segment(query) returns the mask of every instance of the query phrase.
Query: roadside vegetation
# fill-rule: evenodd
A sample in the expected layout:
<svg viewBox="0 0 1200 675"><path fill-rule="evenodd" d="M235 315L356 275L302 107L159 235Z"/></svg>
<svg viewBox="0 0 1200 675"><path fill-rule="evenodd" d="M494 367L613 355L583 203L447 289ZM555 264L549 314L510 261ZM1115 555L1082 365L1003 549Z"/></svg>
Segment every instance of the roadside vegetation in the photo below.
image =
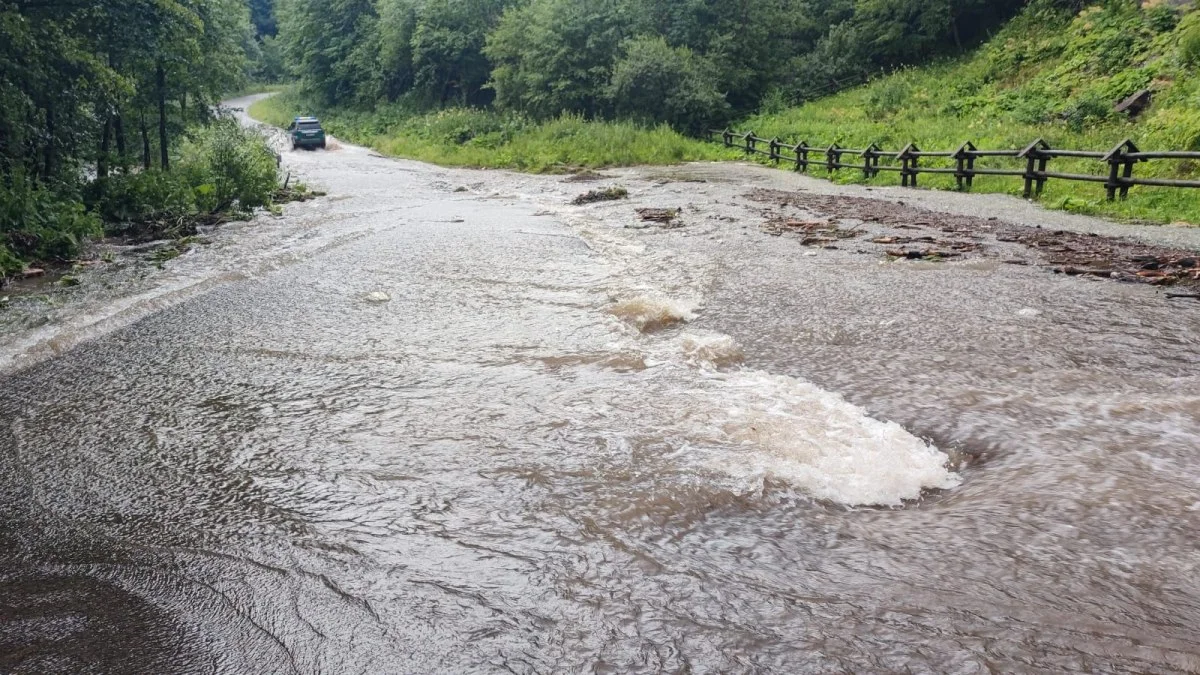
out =
<svg viewBox="0 0 1200 675"><path fill-rule="evenodd" d="M280 0L275 8L285 63L298 80L297 89L252 107L255 117L281 125L297 114L319 114L332 134L395 155L458 166L503 167L540 172L737 157L736 153L697 140L705 129L754 112L767 92L796 91L803 79L860 78L873 68L961 51L1018 11L1021 0L633 0ZM872 45L861 43L852 67L832 72L821 50L844 52L839 26L878 33Z"/></svg>
<svg viewBox="0 0 1200 675"><path fill-rule="evenodd" d="M1054 148L1109 149L1128 136L1145 149L1192 149L1200 132L1194 71L1200 66L1200 13L1178 2L1119 0L739 0L527 0L281 0L276 9L284 64L296 77L297 87L254 107L256 117L281 123L300 113L322 115L332 133L389 154L452 165L555 171L614 165L726 158L729 153L691 141L707 128L727 127L823 145L902 147L911 141L926 149L951 150L968 139L985 148L1020 148L1043 136ZM1128 202L1108 204L1099 186L1050 180L1042 201L1048 206L1135 219L1200 222L1200 197L1179 189L1135 187ZM1147 87L1155 102L1134 122L1114 112L1114 103ZM1137 167L1139 176L1191 177L1197 168L1186 162L1158 162ZM975 191L1018 192L1017 179L979 178ZM1055 159L1056 170L1096 173L1098 166ZM953 179L922 176L924 187L951 188ZM837 180L858 181L854 171L842 171ZM897 181L895 174L881 174L877 182Z"/></svg>
<svg viewBox="0 0 1200 675"><path fill-rule="evenodd" d="M1127 137L1144 150L1200 150L1200 11L1176 9L1162 3L1141 9L1132 1L1114 0L1073 13L1051 3L1035 2L973 55L917 68L907 68L854 89L797 106L775 105L734 125L739 131L752 130L762 137L857 148L875 143L886 149L898 150L911 142L924 150L954 150L967 140L984 149L1019 149L1042 137L1054 148L1108 150ZM1127 202L1106 202L1101 185L1050 180L1041 201L1048 206L1075 211L1162 222L1200 223L1200 190L1134 187ZM1193 162L1155 161L1138 165L1137 176L1197 178L1200 168ZM1153 103L1135 119L1114 111L1114 103L1145 89L1152 91ZM977 177L973 190L1020 194L1023 184L1019 178ZM1103 174L1107 167L1095 160L1053 159L1052 171ZM922 186L952 188L953 176L922 175ZM979 167L1020 168L1015 161L980 160ZM834 179L862 183L862 173L843 169ZM872 183L899 183L898 175L881 173Z"/></svg>
<svg viewBox="0 0 1200 675"><path fill-rule="evenodd" d="M521 115L481 109L452 108L423 113L411 113L400 110L377 109L369 111L325 107L321 111L323 127L336 137L375 149L381 153L444 165L477 168L505 168L536 173L563 173L587 168L678 163L688 161L739 159L739 153L699 139L687 137L664 124L649 126L630 121L588 121L577 115L567 115L541 123ZM256 119L285 128L296 115L309 114L315 107L294 89L254 103L248 112Z"/></svg>
<svg viewBox="0 0 1200 675"><path fill-rule="evenodd" d="M260 135L246 132L215 109L224 94L245 85L252 76L264 74L262 40L245 0L116 0L102 3L38 2L31 0L0 0L0 279L20 274L30 263L63 264L80 256L90 239L107 234L138 238L184 236L200 223L239 216L273 201L278 181L276 159Z"/></svg>

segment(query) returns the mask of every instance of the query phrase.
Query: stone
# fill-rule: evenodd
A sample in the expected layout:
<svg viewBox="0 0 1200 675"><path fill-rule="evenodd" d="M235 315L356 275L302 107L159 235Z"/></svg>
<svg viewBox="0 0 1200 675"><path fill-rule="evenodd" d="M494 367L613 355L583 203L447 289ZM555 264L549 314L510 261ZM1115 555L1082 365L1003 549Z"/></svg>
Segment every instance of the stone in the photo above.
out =
<svg viewBox="0 0 1200 675"><path fill-rule="evenodd" d="M1117 104L1114 108L1115 112L1126 114L1131 118L1135 118L1149 106L1152 100L1152 92L1148 89L1143 89L1133 94Z"/></svg>

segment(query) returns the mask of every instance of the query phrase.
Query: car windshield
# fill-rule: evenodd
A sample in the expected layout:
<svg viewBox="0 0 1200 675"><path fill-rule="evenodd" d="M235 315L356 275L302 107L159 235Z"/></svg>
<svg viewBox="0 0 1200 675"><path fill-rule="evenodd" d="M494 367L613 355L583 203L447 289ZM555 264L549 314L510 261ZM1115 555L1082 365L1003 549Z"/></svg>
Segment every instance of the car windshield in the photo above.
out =
<svg viewBox="0 0 1200 675"><path fill-rule="evenodd" d="M304 121L296 123L296 128L300 130L320 130L320 126L319 122L311 121Z"/></svg>

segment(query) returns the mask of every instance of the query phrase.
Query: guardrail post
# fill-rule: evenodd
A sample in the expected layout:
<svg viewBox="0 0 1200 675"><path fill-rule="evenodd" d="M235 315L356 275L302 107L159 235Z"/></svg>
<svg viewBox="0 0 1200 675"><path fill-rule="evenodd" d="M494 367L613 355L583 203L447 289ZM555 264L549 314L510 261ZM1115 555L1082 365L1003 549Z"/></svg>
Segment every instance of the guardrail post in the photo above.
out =
<svg viewBox="0 0 1200 675"><path fill-rule="evenodd" d="M809 164L808 155L810 149L809 146L805 141L802 141L797 144L795 149L796 155L796 170L802 172L806 172Z"/></svg>
<svg viewBox="0 0 1200 675"><path fill-rule="evenodd" d="M956 171L955 175L957 187L960 191L965 189L969 190L972 184L974 175L974 164L975 158L973 153L978 149L968 140L954 153L953 157L956 161Z"/></svg>
<svg viewBox="0 0 1200 675"><path fill-rule="evenodd" d="M902 162L901 175L903 187L917 187L918 161L918 157L915 153L920 152L915 144L910 143L897 154L897 158Z"/></svg>
<svg viewBox="0 0 1200 675"><path fill-rule="evenodd" d="M1124 165L1122 179L1119 196L1122 201L1126 200L1131 186L1130 178L1132 178L1133 166L1137 160L1127 158ZM1138 152L1137 148L1130 143L1132 149L1128 152Z"/></svg>
<svg viewBox="0 0 1200 675"><path fill-rule="evenodd" d="M1051 156L1043 152L1039 152L1038 167L1038 177L1036 183L1036 196L1040 197L1043 192L1044 186L1047 180L1046 174L1048 162ZM1047 144L1044 149L1049 150L1049 145Z"/></svg>
<svg viewBox="0 0 1200 675"><path fill-rule="evenodd" d="M1024 198L1029 199L1034 196L1034 188L1036 184L1036 195L1041 195L1046 179L1045 174L1048 157L1043 153L1051 148L1043 139L1038 138L1020 152L1016 157L1026 159L1026 170L1023 175L1024 183Z"/></svg>
<svg viewBox="0 0 1200 675"><path fill-rule="evenodd" d="M1051 178L1076 181L1096 181L1104 184L1109 201L1127 199L1129 191L1134 185L1145 185L1200 189L1200 180L1182 180L1150 177L1137 179L1133 178L1134 164L1152 159L1200 160L1200 152L1180 151L1142 152L1127 138L1107 153L1076 150L1055 150L1043 139L1039 138L1020 151L1004 150L981 151L969 140L953 152L923 152L912 142L896 153L885 152L874 142L862 150L851 150L834 143L825 148L813 147L803 141L791 146L775 137L770 140L758 137L754 131L740 133L727 128L721 131L708 129L709 137L720 135L726 147L741 147L749 154L767 154L777 164L785 158L780 151L785 147L794 152L795 171L805 172L813 165L824 165L830 175L842 168L856 168L855 163L843 163L845 154L860 155L862 159L860 169L867 180L877 177L880 172L880 160L883 156L894 157L900 166L888 166L887 170L899 170L903 187L917 187L922 169L919 162L922 155L952 158L956 162L954 170L938 169L924 170L955 175L958 190L971 190L976 174L1013 176L1023 178L1025 198L1030 199L1042 196L1047 181ZM1060 157L1082 157L1099 160L1108 165L1108 174L1104 177L1063 173L1049 174L1047 162ZM1025 159L1025 169L975 169L976 160L988 156ZM758 150L757 143L769 143L769 153ZM809 156L817 152L825 154L823 160Z"/></svg>
<svg viewBox="0 0 1200 675"><path fill-rule="evenodd" d="M878 174L878 167L880 149L877 144L872 143L863 151L862 155L864 160L863 167L863 171L865 179L870 179Z"/></svg>
<svg viewBox="0 0 1200 675"><path fill-rule="evenodd" d="M839 145L835 143L830 145L826 151L826 165L827 171L831 174L840 167L835 165L840 164L841 153Z"/></svg>
<svg viewBox="0 0 1200 675"><path fill-rule="evenodd" d="M1108 201L1114 201L1119 191L1120 199L1125 200L1131 186L1130 179L1132 178L1133 166L1139 160L1128 157L1131 154L1138 153L1140 149L1129 139L1125 139L1106 154L1101 160L1109 164L1109 175L1105 185Z"/></svg>

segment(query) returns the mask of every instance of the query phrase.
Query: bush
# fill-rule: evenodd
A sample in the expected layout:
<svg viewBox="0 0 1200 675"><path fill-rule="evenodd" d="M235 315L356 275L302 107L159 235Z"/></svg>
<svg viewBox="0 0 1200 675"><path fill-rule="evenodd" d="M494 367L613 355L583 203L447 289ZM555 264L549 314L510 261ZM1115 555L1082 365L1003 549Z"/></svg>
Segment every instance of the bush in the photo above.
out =
<svg viewBox="0 0 1200 675"><path fill-rule="evenodd" d="M200 212L213 213L221 211L245 212L269 205L278 181L278 168L276 158L263 136L240 126L235 120L221 119L199 131L184 144L182 150L181 171L187 175L194 190L196 207Z"/></svg>
<svg viewBox="0 0 1200 675"><path fill-rule="evenodd" d="M167 172L155 169L132 173L116 174L93 182L86 190L86 201L89 207L106 222L119 225L109 229L124 230L120 225L156 223L166 221L180 222L191 217L222 212L245 212L268 205L278 183L278 173L275 157L261 135L244 129L231 120L220 120L202 129L184 142L174 170Z"/></svg>
<svg viewBox="0 0 1200 675"><path fill-rule="evenodd" d="M683 47L670 47L663 37L639 37L624 43L624 56L616 63L607 94L615 101L616 113L646 122L665 122L680 130L696 135L711 126L723 123L730 109L725 97L718 89L716 71L708 60Z"/></svg>
<svg viewBox="0 0 1200 675"><path fill-rule="evenodd" d="M24 263L4 244L0 242L0 279L20 272L24 267Z"/></svg>
<svg viewBox="0 0 1200 675"><path fill-rule="evenodd" d="M118 174L93 182L86 190L86 200L90 209L106 222L113 223L142 222L181 218L191 215L195 210L195 198L192 186L183 173L164 172L156 169L136 173Z"/></svg>
<svg viewBox="0 0 1200 675"><path fill-rule="evenodd" d="M887 117L899 111L910 99L912 95L912 88L900 73L888 77L869 89L866 104L866 110L871 118L882 118Z"/></svg>
<svg viewBox="0 0 1200 675"><path fill-rule="evenodd" d="M1070 130L1076 133L1081 133L1085 128L1102 123L1107 120L1111 119L1114 115L1112 103L1099 95L1090 95L1075 100L1062 111L1062 117Z"/></svg>
<svg viewBox="0 0 1200 675"><path fill-rule="evenodd" d="M1165 33L1171 31L1178 25L1180 18L1178 13L1173 7L1163 4L1145 9L1145 19L1148 26L1156 33Z"/></svg>
<svg viewBox="0 0 1200 675"><path fill-rule="evenodd" d="M23 260L63 261L74 257L88 238L102 233L98 218L86 211L83 204L73 195L61 194L50 189L35 185L21 175L14 175L8 184L0 184L0 273L7 276L24 268Z"/></svg>
<svg viewBox="0 0 1200 675"><path fill-rule="evenodd" d="M1180 57L1183 63L1188 66L1193 67L1200 65L1200 24L1183 32L1179 39L1179 49Z"/></svg>

